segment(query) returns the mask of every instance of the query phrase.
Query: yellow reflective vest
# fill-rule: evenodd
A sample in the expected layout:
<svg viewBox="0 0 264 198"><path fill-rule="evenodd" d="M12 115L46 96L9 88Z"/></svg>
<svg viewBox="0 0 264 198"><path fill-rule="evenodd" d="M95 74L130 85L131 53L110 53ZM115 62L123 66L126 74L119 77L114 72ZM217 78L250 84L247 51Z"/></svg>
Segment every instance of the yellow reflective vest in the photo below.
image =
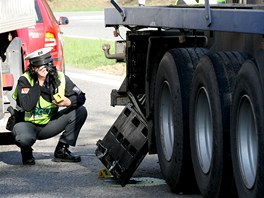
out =
<svg viewBox="0 0 264 198"><path fill-rule="evenodd" d="M41 96L40 97L34 109L30 111L25 111L25 115L24 120L36 124L44 125L48 123L53 115L58 111L58 106L46 100ZM65 77L63 73L58 71L58 77L61 82L58 88L57 89L57 93L58 93L62 96L64 96L66 83L65 81ZM26 72L22 75L27 79L31 86L35 85L34 84L34 81L30 76L29 72ZM17 86L16 89L13 94L13 97L15 101L17 98L18 93Z"/></svg>

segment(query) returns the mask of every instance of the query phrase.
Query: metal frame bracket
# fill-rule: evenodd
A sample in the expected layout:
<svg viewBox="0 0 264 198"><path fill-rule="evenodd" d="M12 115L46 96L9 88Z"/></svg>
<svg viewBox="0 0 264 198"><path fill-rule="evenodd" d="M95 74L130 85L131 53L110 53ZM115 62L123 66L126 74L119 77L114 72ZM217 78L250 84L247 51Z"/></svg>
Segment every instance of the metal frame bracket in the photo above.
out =
<svg viewBox="0 0 264 198"><path fill-rule="evenodd" d="M125 10L114 0L111 0L111 3L116 9L120 14L123 20L124 22L126 18Z"/></svg>

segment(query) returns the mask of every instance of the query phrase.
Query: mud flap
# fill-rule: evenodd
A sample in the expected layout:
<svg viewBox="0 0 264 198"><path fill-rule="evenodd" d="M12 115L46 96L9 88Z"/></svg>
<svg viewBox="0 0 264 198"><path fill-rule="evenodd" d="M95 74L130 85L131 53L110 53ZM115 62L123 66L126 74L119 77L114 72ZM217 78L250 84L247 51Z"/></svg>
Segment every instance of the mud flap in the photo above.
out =
<svg viewBox="0 0 264 198"><path fill-rule="evenodd" d="M129 103L123 110L108 132L102 140L98 140L97 144L97 148L95 152L96 155L109 171L118 181L122 185L120 186L125 186L127 184L137 168L140 164L146 155L148 151L147 135L148 131L146 121L137 110L133 104Z"/></svg>

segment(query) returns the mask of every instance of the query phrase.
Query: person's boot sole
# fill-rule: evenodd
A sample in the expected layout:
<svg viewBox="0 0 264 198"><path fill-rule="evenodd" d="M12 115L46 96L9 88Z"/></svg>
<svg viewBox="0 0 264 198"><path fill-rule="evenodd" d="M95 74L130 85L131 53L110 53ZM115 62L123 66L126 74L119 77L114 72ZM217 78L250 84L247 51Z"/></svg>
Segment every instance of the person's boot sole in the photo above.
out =
<svg viewBox="0 0 264 198"><path fill-rule="evenodd" d="M27 161L23 162L23 165L35 165L35 160L31 161Z"/></svg>
<svg viewBox="0 0 264 198"><path fill-rule="evenodd" d="M80 159L72 160L68 159L56 158L54 158L53 161L56 162L79 162L82 160Z"/></svg>

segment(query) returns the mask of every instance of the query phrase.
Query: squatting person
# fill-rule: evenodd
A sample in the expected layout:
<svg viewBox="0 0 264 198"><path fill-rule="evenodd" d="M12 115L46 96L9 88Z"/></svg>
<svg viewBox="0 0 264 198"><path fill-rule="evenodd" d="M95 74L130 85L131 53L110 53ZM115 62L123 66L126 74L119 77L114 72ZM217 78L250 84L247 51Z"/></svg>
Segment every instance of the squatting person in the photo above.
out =
<svg viewBox="0 0 264 198"><path fill-rule="evenodd" d="M86 99L85 95L64 73L57 71L53 64L53 60L50 53L51 48L42 48L26 56L25 59L29 60L29 65L27 70L19 79L13 97L16 101L17 107L23 114L23 120L15 124L12 131L17 145L21 148L22 161L24 165L35 165L35 160L32 151L32 147L36 140L41 140L50 138L62 133L54 153L54 161L61 162L80 162L81 160L80 156L74 155L69 151L69 146L75 146L79 133L87 117L87 110L83 105Z"/></svg>

